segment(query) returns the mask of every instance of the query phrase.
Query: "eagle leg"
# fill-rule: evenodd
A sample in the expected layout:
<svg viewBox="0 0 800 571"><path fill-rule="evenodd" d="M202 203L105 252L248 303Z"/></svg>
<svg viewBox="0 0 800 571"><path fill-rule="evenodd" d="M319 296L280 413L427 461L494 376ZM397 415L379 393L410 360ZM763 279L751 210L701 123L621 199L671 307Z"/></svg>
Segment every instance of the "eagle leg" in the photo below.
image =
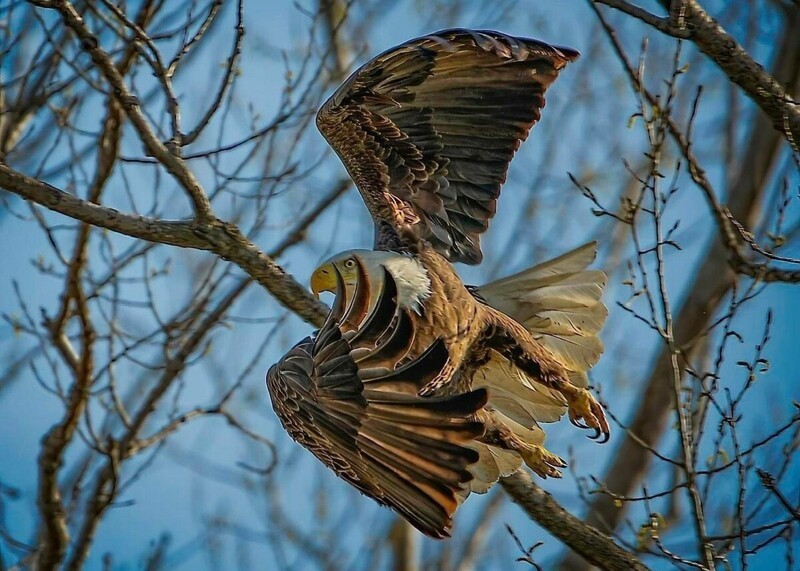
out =
<svg viewBox="0 0 800 571"><path fill-rule="evenodd" d="M430 396L436 393L437 390L450 383L459 367L461 363L456 363L451 354L450 355L438 374L429 382L418 391L418 396Z"/></svg>
<svg viewBox="0 0 800 571"><path fill-rule="evenodd" d="M548 451L544 446L526 442L516 434L497 417L492 410L484 409L477 414L478 419L483 422L486 429L484 436L479 438L482 443L517 452L529 468L542 478L561 478L563 473L557 468L563 468L568 465L561 457Z"/></svg>
<svg viewBox="0 0 800 571"><path fill-rule="evenodd" d="M486 330L491 333L487 341L489 346L499 352L516 366L544 385L562 394L567 402L570 421L576 426L586 429L594 429L594 434L589 437L603 444L609 440L610 428L600 405L589 391L571 383L564 367L517 322L497 310L490 313L493 327Z"/></svg>

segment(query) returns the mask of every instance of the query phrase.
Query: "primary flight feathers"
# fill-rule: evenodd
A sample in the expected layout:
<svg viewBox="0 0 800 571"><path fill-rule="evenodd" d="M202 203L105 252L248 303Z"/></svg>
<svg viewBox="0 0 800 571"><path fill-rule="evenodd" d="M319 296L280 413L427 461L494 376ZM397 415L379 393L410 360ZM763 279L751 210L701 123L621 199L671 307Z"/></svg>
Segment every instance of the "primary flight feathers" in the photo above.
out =
<svg viewBox="0 0 800 571"><path fill-rule="evenodd" d="M545 106L544 91L552 84L561 69L580 54L572 49L552 46L536 40L512 37L498 32L453 29L416 39L384 52L361 67L324 104L316 117L319 129L342 160L359 189L373 217L379 220L380 241L391 242L394 233L410 231L428 242L451 262L480 263L482 256L479 240L495 213L496 203L511 159Z"/></svg>
<svg viewBox="0 0 800 571"><path fill-rule="evenodd" d="M456 395L428 398L417 396L417 392L439 372L448 357L441 340L437 340L418 356L406 359L416 332L406 310L398 308L396 283L387 272L377 302L370 313L362 313L369 302L369 286L363 273L359 290L345 309L343 287L325 324L314 336L303 340L268 371L267 382L274 409L287 432L338 475L369 496L397 511L421 531L433 537L448 536L453 515L472 476L467 468L478 460L478 453L463 445L484 434L484 425L471 417L486 404L487 390L479 389Z"/></svg>

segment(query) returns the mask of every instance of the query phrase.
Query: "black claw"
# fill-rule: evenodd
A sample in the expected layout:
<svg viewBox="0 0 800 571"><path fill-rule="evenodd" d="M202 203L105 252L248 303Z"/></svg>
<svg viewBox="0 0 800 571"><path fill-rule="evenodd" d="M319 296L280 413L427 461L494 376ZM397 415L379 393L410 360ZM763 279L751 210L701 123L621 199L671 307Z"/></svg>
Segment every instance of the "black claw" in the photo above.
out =
<svg viewBox="0 0 800 571"><path fill-rule="evenodd" d="M610 433L608 432L603 432L603 439L598 441L599 444L604 444L608 442L610 438Z"/></svg>
<svg viewBox="0 0 800 571"><path fill-rule="evenodd" d="M575 426L582 429L585 429L590 428L579 420L570 418L570 422Z"/></svg>

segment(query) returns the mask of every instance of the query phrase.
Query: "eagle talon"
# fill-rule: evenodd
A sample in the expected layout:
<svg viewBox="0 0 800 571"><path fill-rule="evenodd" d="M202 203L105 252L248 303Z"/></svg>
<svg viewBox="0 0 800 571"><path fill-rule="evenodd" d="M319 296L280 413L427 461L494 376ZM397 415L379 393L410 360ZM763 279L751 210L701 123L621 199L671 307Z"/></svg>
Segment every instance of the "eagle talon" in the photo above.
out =
<svg viewBox="0 0 800 571"><path fill-rule="evenodd" d="M570 417L569 422L570 420L570 423L577 427L581 429L589 429L590 427L585 424L579 419L574 418Z"/></svg>
<svg viewBox="0 0 800 571"><path fill-rule="evenodd" d="M589 436L589 438L603 444L609 440L610 429L601 406L587 390L570 386L568 390L563 393L568 402L569 412L569 419L572 424L583 429L594 429L594 434Z"/></svg>
<svg viewBox="0 0 800 571"><path fill-rule="evenodd" d="M538 475L546 480L547 477L560 478L564 475L557 468L567 467L567 463L559 456L550 452L541 445L525 445L520 452L525 464Z"/></svg>

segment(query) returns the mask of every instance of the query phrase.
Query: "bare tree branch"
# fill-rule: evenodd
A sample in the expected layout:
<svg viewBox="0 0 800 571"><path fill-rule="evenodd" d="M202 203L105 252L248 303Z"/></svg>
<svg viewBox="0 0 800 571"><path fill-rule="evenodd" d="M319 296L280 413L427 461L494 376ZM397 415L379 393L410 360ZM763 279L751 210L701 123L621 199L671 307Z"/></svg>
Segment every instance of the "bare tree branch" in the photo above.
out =
<svg viewBox="0 0 800 571"><path fill-rule="evenodd" d="M190 475L235 487L263 515L255 523L239 520L240 512L206 514L194 550L208 552L210 566L220 567L221 539L233 539L240 568L253 568L245 542L269 547L277 569L296 565L292 549L313 568L375 568L394 555L395 566L481 569L493 561L507 566L517 550L495 524L505 515L504 492L523 508L527 517L552 533L572 554L565 567L572 571L591 563L605 569L648 569L644 562L708 570L786 541L788 568L794 564L791 541L800 528L790 483L800 415L749 441L744 432L743 399L766 366L770 318L752 356L735 353L744 380L734 391L722 394L722 364L728 339L738 339L731 320L743 303L764 289L760 283L799 281L798 260L783 253L797 247L798 228L792 181L775 182L791 166L784 138L795 145L795 104L786 98L799 78L796 11L784 1L766 7L787 23L770 74L761 69L696 0L660 2L669 8L665 17L623 0L588 0L596 11L606 4L674 38L691 41L703 51L690 54L691 71L684 71L678 49L664 98L644 59L660 73L671 61L662 52L643 59L638 70L622 49L635 41L636 32L619 28L620 39L598 11L640 105L633 121L645 125L644 157L626 165L632 180L622 189L610 181L608 167L642 141L611 130L626 119L618 109L580 125L607 133L610 146L570 156L578 163L576 182L603 222L591 231L602 245L613 231L617 243L600 253L602 266L617 287L625 277L624 253L632 241L637 257L629 267L632 301L619 304L626 319L647 325L642 344L659 344L631 427L627 426L606 479L576 480L581 498L590 503L589 522L581 522L521 471L504 480L484 512L447 544L424 543L403 521L386 534L389 514L330 494L325 475L309 499L286 510L277 507L290 484L282 477L298 466L281 441L274 443L250 427L250 415L265 415L260 371L269 352L290 342L289 312L319 326L328 311L282 268L283 253L298 244L319 253L320 242L307 239L307 228L353 185L350 180L332 177L320 140L309 133L322 94L347 74L351 57L365 46L381 41L371 20L391 11L392 1L320 0L294 6L310 40L279 45L266 33L251 45L244 0L143 1L135 10L116 1L29 0L0 8L0 58L9 63L0 78L0 214L29 225L46 252L32 261L40 276L56 283L59 297L49 298L16 286L16 306L1 317L21 341L9 340L12 358L0 378L23 377L58 403L59 413L44 420L38 462L31 462L24 475L36 482L35 531L29 537L6 514L12 486L0 481L0 566L77 569L103 561L105 567L129 563L95 553L96 539L113 508L134 496L128 492L164 454L190 471ZM539 187L559 188L546 167L559 163L552 137L563 137L573 113L558 113L559 97L535 136L549 151L531 158L526 195L502 245L486 240L499 262L489 272L539 256L548 228L562 227L574 204ZM214 417L246 447L247 463L214 458L182 447L181 430ZM279 107L265 125L256 95L240 88L252 50L270 60L270 82ZM520 14L512 0L437 7L437 16L504 27L509 14ZM742 46L765 44L755 1L728 4L719 22L743 23ZM606 363L623 377L641 357L608 330ZM695 114L699 129L725 120L726 164L715 160L719 136L692 137ZM171 564L175 549L166 538L140 557L150 569ZM591 93L591 83L607 72L606 60L584 75L563 77L574 94ZM661 216L676 192L702 221L676 231L681 211ZM225 345L234 338L226 329L258 336L244 364ZM669 253L689 246L699 260L696 273L669 265ZM736 506L722 506L708 497L712 478L724 478ZM710 67L716 62L762 109L746 107L726 113L743 95ZM593 193L586 185L612 185L620 208L604 210L605 195ZM277 309L262 296L246 296L256 281L290 312ZM673 413L680 446L660 446ZM202 93L192 92L215 64L220 70ZM619 529L629 505L646 514ZM601 53L602 33L584 51L588 59ZM687 288L686 300L672 316L678 292L666 284ZM700 98L684 82L711 83ZM526 547L517 562L541 568ZM670 476L650 479L653 460ZM759 488L753 466L770 470ZM313 509L313 524L294 518ZM375 526L352 515L370 513ZM684 110L690 113L689 127L681 126ZM43 320L30 309L42 304Z"/></svg>
<svg viewBox="0 0 800 571"><path fill-rule="evenodd" d="M759 202L764 195L774 163L782 151L781 134L771 128L764 116L757 118L741 154L748 161L742 164L728 193L728 207L720 204L683 131L669 118L665 119L671 135L688 162L691 176L702 192L718 224L720 239L715 241L699 264L697 274L687 289L688 295L675 318L675 337L681 350L681 361L685 364L697 357L703 346L701 341L707 334L714 315L727 294L737 283L731 269L761 279L769 269L745 260L739 249L743 241L735 236L738 230L730 227L731 220L740 220L753 227L759 214ZM593 497L587 513L586 522L612 532L619 527L625 514L628 503L620 503L615 496L629 496L637 490L644 479L654 456L652 451L668 427L668 421L676 406L673 386L670 382L674 368L673 353L665 346L659 353L652 366L628 430L601 482L612 494L599 494ZM787 22L775 53L774 73L795 89L800 89L800 74L798 36L794 33L800 16L796 12ZM612 30L606 25L606 29L636 91L642 93L651 104L658 105L658 100L642 86L636 73L621 50ZM571 570L587 568L573 553L561 562L561 568ZM796 281L796 272L775 268L775 280ZM764 273L758 274L759 266Z"/></svg>
<svg viewBox="0 0 800 571"><path fill-rule="evenodd" d="M326 314L326 307L316 300L284 270L243 235L237 226L218 219L199 221L168 221L126 214L83 200L46 183L13 170L7 165L0 162L0 187L47 208L83 222L143 240L187 248L211 251L224 259L234 262L271 293L284 305L312 324L320 325Z"/></svg>
<svg viewBox="0 0 800 571"><path fill-rule="evenodd" d="M0 186L61 213L95 225L138 238L176 246L208 250L236 263L265 288L290 309L313 324L320 325L326 313L324 306L318 302L267 256L246 240L236 227L219 221L205 224L161 221L122 214L114 210L89 203L44 183L16 172L5 165L0 164ZM526 502L541 491L531 483L531 489L526 494L525 480L514 477L511 484L503 485L515 501ZM533 510L528 513L541 524L572 516L561 507L557 516L548 515L546 521L539 521L544 512ZM611 540L597 533L592 543L569 545L590 558L592 553L582 551L595 543ZM110 481L113 472L109 463L106 481ZM548 495L548 505L558 505ZM613 554L615 549L606 546L608 552ZM95 510L99 514L102 510L101 505ZM572 520L566 519L560 523L567 523Z"/></svg>
<svg viewBox="0 0 800 571"><path fill-rule="evenodd" d="M748 52L712 17L705 11L697 0L681 0L677 3L680 18L660 18L623 0L592 0L624 12L675 38L690 40L725 72L731 81L739 85L770 119L774 128L794 144L795 150L800 139L800 107L779 81L752 58ZM669 0L660 0L662 5L668 8L674 3Z"/></svg>
<svg viewBox="0 0 800 571"><path fill-rule="evenodd" d="M181 145L181 133L173 133L174 140L169 143L170 148L159 140L141 109L139 99L127 86L122 75L110 57L100 46L99 38L89 30L84 20L72 3L65 0L52 2L39 3L40 6L55 9L59 12L66 26L74 32L82 48L90 57L111 87L114 96L120 103L126 114L136 129L148 153L162 164L175 177L192 201L197 218L202 221L213 217L209 200L196 177L179 156L179 149Z"/></svg>
<svg viewBox="0 0 800 571"><path fill-rule="evenodd" d="M501 481L504 489L508 492L514 502L521 506L531 518L573 550L582 555L586 560L602 569L610 571L645 571L649 569L641 561L614 543L612 539L568 512L555 501L552 496L534 483L527 472L518 471Z"/></svg>

